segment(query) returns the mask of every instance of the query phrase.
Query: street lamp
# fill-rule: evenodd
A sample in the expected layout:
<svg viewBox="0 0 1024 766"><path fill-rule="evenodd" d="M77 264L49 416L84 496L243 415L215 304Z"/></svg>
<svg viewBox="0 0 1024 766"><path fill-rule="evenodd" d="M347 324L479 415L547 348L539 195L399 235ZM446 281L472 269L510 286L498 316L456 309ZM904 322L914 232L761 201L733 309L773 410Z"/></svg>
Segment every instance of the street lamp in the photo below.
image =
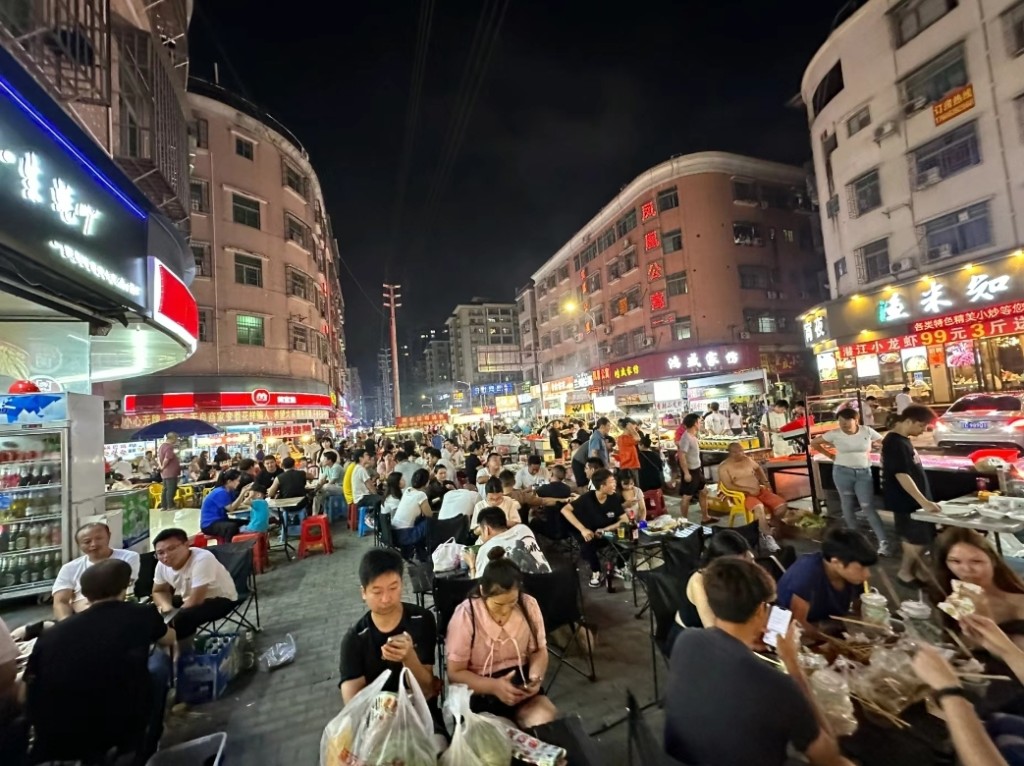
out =
<svg viewBox="0 0 1024 766"><path fill-rule="evenodd" d="M421 401L422 399L421 407L430 407L433 411L434 405L434 399L432 395L421 394ZM429 404L427 403L429 399Z"/></svg>
<svg viewBox="0 0 1024 766"><path fill-rule="evenodd" d="M454 380L453 383L466 386L469 400L469 408L471 412L473 408L472 397L472 388L471 384L465 381L459 380Z"/></svg>

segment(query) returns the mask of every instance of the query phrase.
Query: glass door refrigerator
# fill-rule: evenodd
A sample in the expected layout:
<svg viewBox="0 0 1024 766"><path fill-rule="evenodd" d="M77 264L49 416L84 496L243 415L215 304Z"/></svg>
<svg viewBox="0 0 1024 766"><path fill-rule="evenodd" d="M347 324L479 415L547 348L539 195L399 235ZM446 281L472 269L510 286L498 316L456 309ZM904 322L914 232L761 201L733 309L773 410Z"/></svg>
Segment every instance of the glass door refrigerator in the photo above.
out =
<svg viewBox="0 0 1024 766"><path fill-rule="evenodd" d="M31 394L0 394L0 600L48 593L61 565L77 553L72 536L75 529L86 520L104 513L104 477L102 399L88 395L35 393Z"/></svg>

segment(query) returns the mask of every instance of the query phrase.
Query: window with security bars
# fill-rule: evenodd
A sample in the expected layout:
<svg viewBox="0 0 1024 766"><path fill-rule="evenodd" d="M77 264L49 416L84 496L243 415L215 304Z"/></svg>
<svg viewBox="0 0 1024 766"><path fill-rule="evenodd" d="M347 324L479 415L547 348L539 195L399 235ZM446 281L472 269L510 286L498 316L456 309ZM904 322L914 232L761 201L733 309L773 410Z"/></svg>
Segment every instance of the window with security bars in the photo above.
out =
<svg viewBox="0 0 1024 766"><path fill-rule="evenodd" d="M784 332L788 329L789 319L783 312L770 309L763 309L749 308L744 310L744 324L748 332L758 334L767 334Z"/></svg>
<svg viewBox="0 0 1024 766"><path fill-rule="evenodd" d="M733 222L733 229L734 243L738 245L751 246L763 246L764 242L760 228L757 224L746 222Z"/></svg>
<svg viewBox="0 0 1024 766"><path fill-rule="evenodd" d="M616 232L619 239L624 236L637 227L637 212L635 208L620 218L616 224Z"/></svg>
<svg viewBox="0 0 1024 766"><path fill-rule="evenodd" d="M910 156L911 166L916 188L920 189L925 188L961 171L981 163L981 159L976 122L972 122L953 129L913 151Z"/></svg>
<svg viewBox="0 0 1024 766"><path fill-rule="evenodd" d="M672 324L672 332L674 340L686 340L691 338L692 334L692 323L690 315L683 317L677 317Z"/></svg>
<svg viewBox="0 0 1024 766"><path fill-rule="evenodd" d="M558 267L556 271L556 277L558 282L566 281L569 277L569 266L567 263Z"/></svg>
<svg viewBox="0 0 1024 766"><path fill-rule="evenodd" d="M210 208L209 193L209 185L208 181L193 178L190 182L190 207L192 212L207 214Z"/></svg>
<svg viewBox="0 0 1024 766"><path fill-rule="evenodd" d="M679 207L679 200L677 186L657 192L657 205L659 213L671 209Z"/></svg>
<svg viewBox="0 0 1024 766"><path fill-rule="evenodd" d="M670 297L687 294L688 288L687 271L682 271L667 275L667 292Z"/></svg>
<svg viewBox="0 0 1024 766"><path fill-rule="evenodd" d="M199 342L213 342L214 326L213 313L211 309L200 309L198 313L198 338Z"/></svg>
<svg viewBox="0 0 1024 766"><path fill-rule="evenodd" d="M309 341L310 329L300 324L292 323L289 326L289 344L291 350L305 353L309 353L310 349Z"/></svg>
<svg viewBox="0 0 1024 766"><path fill-rule="evenodd" d="M956 255L967 253L993 245L989 203L985 201L939 217L926 222L918 229L920 237L926 244L926 261L932 262Z"/></svg>
<svg viewBox="0 0 1024 766"><path fill-rule="evenodd" d="M309 179L288 160L282 157L282 181L284 186L295 192L304 199L308 200L309 192Z"/></svg>
<svg viewBox="0 0 1024 766"><path fill-rule="evenodd" d="M236 283L249 286L262 287L263 285L262 275L263 271L263 263L260 258L235 253L235 279Z"/></svg>
<svg viewBox="0 0 1024 766"><path fill-rule="evenodd" d="M847 262L846 257L843 257L834 262L834 273L837 280L848 273L847 268Z"/></svg>
<svg viewBox="0 0 1024 766"><path fill-rule="evenodd" d="M312 300L316 289L315 283L308 275L294 268L288 267L286 276L287 280L286 289L288 295L300 298L304 300Z"/></svg>
<svg viewBox="0 0 1024 766"><path fill-rule="evenodd" d="M261 229L261 214L259 201L239 194L232 194L232 220L236 223L258 229Z"/></svg>
<svg viewBox="0 0 1024 766"><path fill-rule="evenodd" d="M621 263L619 259L614 259L609 261L607 266L608 278L608 283L612 283L620 278L622 273Z"/></svg>
<svg viewBox="0 0 1024 766"><path fill-rule="evenodd" d="M211 247L209 243L193 241L191 244L191 248L194 259L196 272L196 277L204 277L208 278L213 276L211 253Z"/></svg>
<svg viewBox="0 0 1024 766"><path fill-rule="evenodd" d="M599 270L593 274L587 277L584 283L585 287L585 292L589 294L601 290L602 285L601 280L601 274Z"/></svg>
<svg viewBox="0 0 1024 766"><path fill-rule="evenodd" d="M847 129L849 138L853 136L871 124L870 106L865 106L859 110L847 120Z"/></svg>
<svg viewBox="0 0 1024 766"><path fill-rule="evenodd" d="M740 265L738 268L739 280L741 289L767 289L772 285L771 270L767 267L747 265Z"/></svg>
<svg viewBox="0 0 1024 766"><path fill-rule="evenodd" d="M318 332L316 333L317 349L317 356L321 362L326 363L329 361L330 355L330 345L326 336Z"/></svg>
<svg viewBox="0 0 1024 766"><path fill-rule="evenodd" d="M859 283L869 283L890 275L890 259L887 237L864 245L855 251Z"/></svg>
<svg viewBox="0 0 1024 766"><path fill-rule="evenodd" d="M639 259L635 250L631 250L628 252L624 252L620 259L621 274L625 275L639 267Z"/></svg>
<svg viewBox="0 0 1024 766"><path fill-rule="evenodd" d="M264 320L262 317L240 314L236 316L236 340L239 345L260 346L264 346Z"/></svg>
<svg viewBox="0 0 1024 766"><path fill-rule="evenodd" d="M937 101L948 93L967 84L969 79L963 44L959 43L924 64L901 81L900 88L903 103L907 105L908 111L922 109L926 106Z"/></svg>
<svg viewBox="0 0 1024 766"><path fill-rule="evenodd" d="M875 169L859 177L847 185L847 192L849 204L850 217L855 218L881 206L882 202L878 170Z"/></svg>
<svg viewBox="0 0 1024 766"><path fill-rule="evenodd" d="M309 228L306 224L296 217L289 213L285 213L285 236L287 240L295 243L304 249L309 250L311 245L311 236Z"/></svg>

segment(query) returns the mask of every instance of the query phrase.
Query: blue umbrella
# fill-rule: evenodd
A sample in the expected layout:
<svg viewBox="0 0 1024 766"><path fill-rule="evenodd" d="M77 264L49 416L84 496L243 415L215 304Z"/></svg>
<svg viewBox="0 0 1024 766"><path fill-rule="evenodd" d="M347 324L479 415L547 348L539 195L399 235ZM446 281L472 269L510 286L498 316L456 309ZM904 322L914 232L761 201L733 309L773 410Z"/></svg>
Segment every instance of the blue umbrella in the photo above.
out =
<svg viewBox="0 0 1024 766"><path fill-rule="evenodd" d="M173 432L182 437L187 437L213 435L223 433L222 429L203 421L195 419L170 419L151 424L139 430L132 436L132 440L143 441L162 439L169 433Z"/></svg>

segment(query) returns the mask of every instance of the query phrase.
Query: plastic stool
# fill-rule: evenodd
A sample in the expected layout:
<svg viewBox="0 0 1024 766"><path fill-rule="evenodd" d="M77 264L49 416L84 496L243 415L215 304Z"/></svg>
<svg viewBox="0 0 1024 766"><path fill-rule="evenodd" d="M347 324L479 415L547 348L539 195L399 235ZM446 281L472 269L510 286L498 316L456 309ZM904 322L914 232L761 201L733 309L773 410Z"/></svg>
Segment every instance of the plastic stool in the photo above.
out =
<svg viewBox="0 0 1024 766"><path fill-rule="evenodd" d="M367 516L371 509L366 506L360 506L358 510L358 536L362 537L367 535L374 534L374 528L367 525L366 522Z"/></svg>
<svg viewBox="0 0 1024 766"><path fill-rule="evenodd" d="M269 565L269 537L267 533L254 532L256 533L241 533L232 537L231 542L245 542L251 540L255 540L256 544L253 550L253 560L254 572L261 575Z"/></svg>
<svg viewBox="0 0 1024 766"><path fill-rule="evenodd" d="M202 533L197 533L189 543L190 547L207 548L211 540L217 544L226 544L230 538L213 536Z"/></svg>
<svg viewBox="0 0 1024 766"><path fill-rule="evenodd" d="M300 531L300 539L297 554L298 558L302 559L310 549L319 547L327 554L333 553L333 543L327 517L322 515L308 517L302 521ZM314 528L320 531L318 536L313 535Z"/></svg>
<svg viewBox="0 0 1024 766"><path fill-rule="evenodd" d="M347 528L350 530L356 530L358 526L358 506L354 503L350 503L348 506L348 513Z"/></svg>
<svg viewBox="0 0 1024 766"><path fill-rule="evenodd" d="M347 503L343 495L328 495L322 507L324 513L329 519L332 524L339 519L345 518L347 510Z"/></svg>
<svg viewBox="0 0 1024 766"><path fill-rule="evenodd" d="M647 518L650 519L656 518L666 513L663 490L659 489L644 491L643 496L647 511Z"/></svg>

